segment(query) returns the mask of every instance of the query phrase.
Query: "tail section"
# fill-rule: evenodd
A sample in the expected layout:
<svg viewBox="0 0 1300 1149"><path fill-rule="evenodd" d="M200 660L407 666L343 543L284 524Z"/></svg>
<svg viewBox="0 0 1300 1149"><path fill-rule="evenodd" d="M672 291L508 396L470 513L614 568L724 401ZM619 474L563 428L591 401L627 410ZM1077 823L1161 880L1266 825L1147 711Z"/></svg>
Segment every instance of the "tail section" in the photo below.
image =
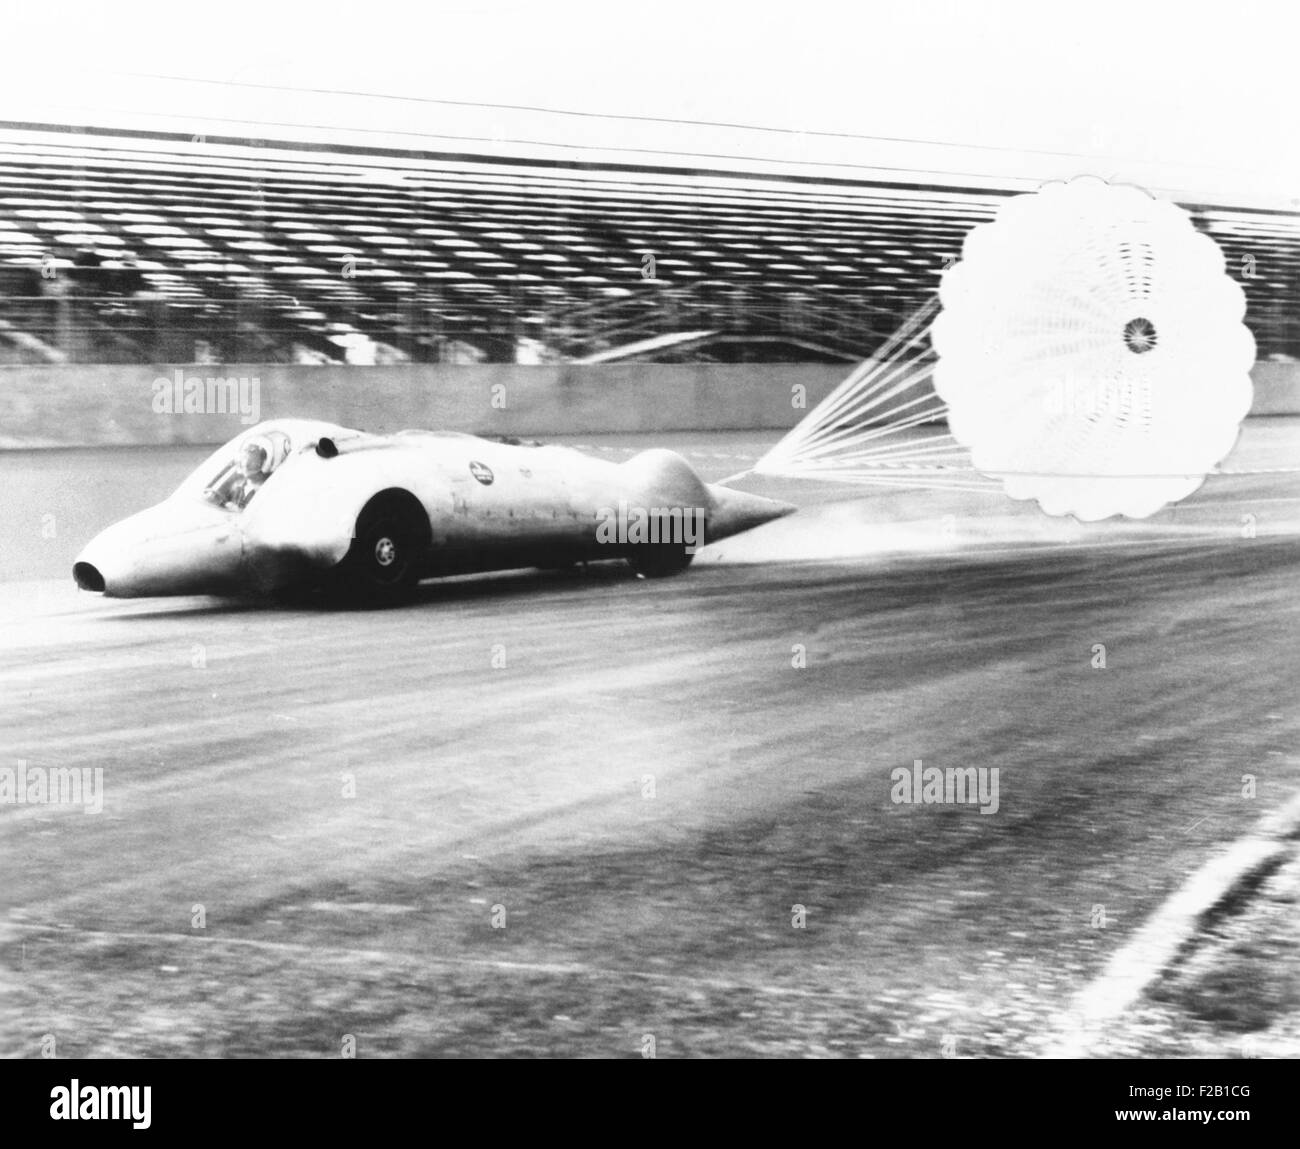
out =
<svg viewBox="0 0 1300 1149"><path fill-rule="evenodd" d="M639 489L638 499L649 507L700 508L705 518L705 542L715 542L793 513L797 508L787 503L704 482L686 459L672 451L658 449L641 452L623 464Z"/></svg>

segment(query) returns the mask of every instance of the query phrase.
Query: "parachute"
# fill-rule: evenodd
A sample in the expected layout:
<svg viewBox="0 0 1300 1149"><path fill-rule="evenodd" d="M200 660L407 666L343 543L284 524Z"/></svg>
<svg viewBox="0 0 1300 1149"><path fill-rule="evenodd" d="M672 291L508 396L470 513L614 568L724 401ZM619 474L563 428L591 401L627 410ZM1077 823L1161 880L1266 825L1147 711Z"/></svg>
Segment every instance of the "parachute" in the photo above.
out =
<svg viewBox="0 0 1300 1149"><path fill-rule="evenodd" d="M1241 287L1224 273L1224 254L1210 238L1196 231L1186 211L1134 188L1085 177L1008 200L992 222L977 226L966 237L961 261L944 273L939 292L943 310L932 327L934 389L947 405L951 435L970 449L974 468L1001 481L1010 498L1036 500L1045 512L1091 521L1119 514L1140 519L1188 495L1232 448L1252 400L1253 337L1242 322L1247 304Z"/></svg>
<svg viewBox="0 0 1300 1149"><path fill-rule="evenodd" d="M967 233L960 260L942 274L936 315L933 302L916 315L876 361L856 372L754 468L756 472L936 486L989 483L1016 500L1035 500L1046 513L1093 521L1116 515L1143 518L1192 493L1232 448L1252 401L1253 337L1243 323L1246 303L1242 288L1225 273L1223 252L1196 228L1187 212L1136 188L1084 177L1007 199L994 218ZM947 432L918 433L947 414Z"/></svg>

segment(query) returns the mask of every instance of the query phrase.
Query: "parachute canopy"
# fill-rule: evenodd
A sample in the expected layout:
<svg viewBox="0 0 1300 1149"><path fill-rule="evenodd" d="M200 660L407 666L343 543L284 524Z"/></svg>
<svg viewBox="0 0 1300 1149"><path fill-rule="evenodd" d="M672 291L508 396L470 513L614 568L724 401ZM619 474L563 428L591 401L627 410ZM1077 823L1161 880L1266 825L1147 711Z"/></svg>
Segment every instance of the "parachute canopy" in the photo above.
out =
<svg viewBox="0 0 1300 1149"><path fill-rule="evenodd" d="M1007 200L994 219L967 234L961 260L943 273L940 289L941 313L931 327L934 389L947 406L950 433L970 451L974 468L999 482L1012 499L1034 499L1048 513L1095 520L1119 514L1141 519L1193 492L1233 446L1252 399L1253 337L1242 323L1246 300L1240 286L1225 273L1223 253L1211 239L1196 231L1187 212L1135 188L1082 177Z"/></svg>

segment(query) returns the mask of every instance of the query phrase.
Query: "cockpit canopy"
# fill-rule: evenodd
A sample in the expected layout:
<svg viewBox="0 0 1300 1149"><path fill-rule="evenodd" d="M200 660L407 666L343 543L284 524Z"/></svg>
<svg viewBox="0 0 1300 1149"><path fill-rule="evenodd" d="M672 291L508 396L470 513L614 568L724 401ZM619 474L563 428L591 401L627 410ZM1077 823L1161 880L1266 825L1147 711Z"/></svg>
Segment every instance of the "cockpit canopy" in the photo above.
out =
<svg viewBox="0 0 1300 1149"><path fill-rule="evenodd" d="M246 508L266 481L292 454L317 442L322 437L349 433L336 425L308 420L276 420L262 423L250 428L217 450L183 482L177 492L177 496L198 498L229 511L241 511Z"/></svg>

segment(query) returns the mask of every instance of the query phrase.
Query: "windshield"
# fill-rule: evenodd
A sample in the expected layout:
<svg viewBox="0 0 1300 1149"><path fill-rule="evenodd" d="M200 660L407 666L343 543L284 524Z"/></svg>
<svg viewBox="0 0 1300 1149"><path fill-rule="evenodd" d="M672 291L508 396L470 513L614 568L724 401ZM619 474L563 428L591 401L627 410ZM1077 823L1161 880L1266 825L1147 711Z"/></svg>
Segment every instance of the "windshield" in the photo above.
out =
<svg viewBox="0 0 1300 1149"><path fill-rule="evenodd" d="M274 470L287 458L293 448L289 435L283 430L259 426L230 442L213 454L182 486L181 490L196 494L212 504L234 512L246 508Z"/></svg>

